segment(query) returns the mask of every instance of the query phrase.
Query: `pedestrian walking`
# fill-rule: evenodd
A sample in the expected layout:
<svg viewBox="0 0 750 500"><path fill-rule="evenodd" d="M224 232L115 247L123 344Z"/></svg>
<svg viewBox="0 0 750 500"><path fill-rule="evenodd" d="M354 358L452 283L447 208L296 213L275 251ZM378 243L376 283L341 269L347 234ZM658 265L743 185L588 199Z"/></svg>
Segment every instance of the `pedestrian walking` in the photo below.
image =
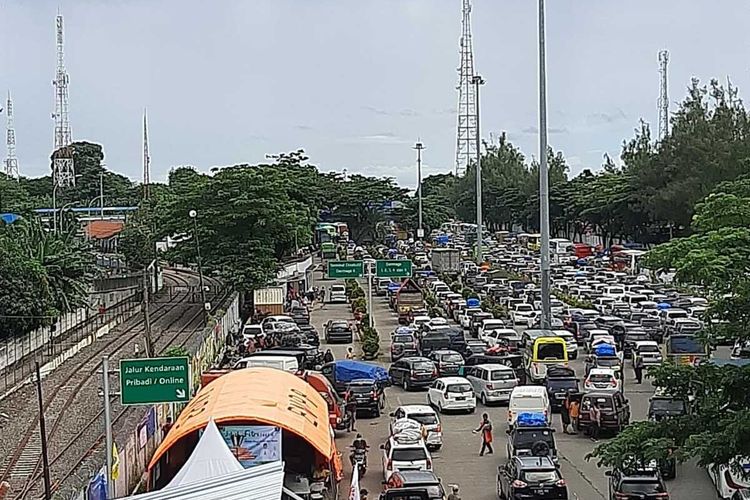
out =
<svg viewBox="0 0 750 500"><path fill-rule="evenodd" d="M637 385L642 383L643 370L644 366L643 365L643 361L642 357L638 357L635 364L634 369L636 381Z"/></svg>
<svg viewBox="0 0 750 500"><path fill-rule="evenodd" d="M447 500L461 500L461 498L459 492L459 486L457 485L452 485L451 488L451 493L448 495Z"/></svg>
<svg viewBox="0 0 750 500"><path fill-rule="evenodd" d="M601 424L601 412L598 406L598 402L594 402L590 410L590 436L593 441L597 443L599 435Z"/></svg>
<svg viewBox="0 0 750 500"><path fill-rule="evenodd" d="M329 363L334 361L334 356L330 348L325 351L323 358L324 363Z"/></svg>
<svg viewBox="0 0 750 500"><path fill-rule="evenodd" d="M570 424L570 416L569 409L570 399L568 394L566 397L561 408L561 413L560 411L563 433L568 435L568 428Z"/></svg>
<svg viewBox="0 0 750 500"><path fill-rule="evenodd" d="M569 406L569 411L572 427L572 434L578 434L578 423L580 412L580 403L576 400L571 400Z"/></svg>
<svg viewBox="0 0 750 500"><path fill-rule="evenodd" d="M348 360L352 360L355 359L355 355L353 349L353 347L349 346L347 349L346 355L346 359Z"/></svg>
<svg viewBox="0 0 750 500"><path fill-rule="evenodd" d="M489 418L487 413L483 413L481 422L479 427L472 432L477 433L481 432L482 436L482 446L480 452L480 456L483 456L486 450L488 454L493 454L494 451L492 447L493 436L492 435L492 424Z"/></svg>
<svg viewBox="0 0 750 500"><path fill-rule="evenodd" d="M353 393L349 392L346 399L345 408L346 413L349 418L347 426L347 431L349 432L356 431L355 425L356 423L357 403Z"/></svg>
<svg viewBox="0 0 750 500"><path fill-rule="evenodd" d="M359 493L360 495L360 500L368 500L368 496L369 494L368 490L364 489L360 489Z"/></svg>

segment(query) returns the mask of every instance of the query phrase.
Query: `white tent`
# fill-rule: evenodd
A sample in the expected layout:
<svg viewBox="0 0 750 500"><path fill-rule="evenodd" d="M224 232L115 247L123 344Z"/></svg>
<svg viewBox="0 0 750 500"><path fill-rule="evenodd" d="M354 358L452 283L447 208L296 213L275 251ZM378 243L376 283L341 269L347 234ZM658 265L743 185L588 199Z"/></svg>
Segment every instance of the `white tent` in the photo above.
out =
<svg viewBox="0 0 750 500"><path fill-rule="evenodd" d="M245 470L232 453L213 420L210 420L196 447L191 454L188 460L171 481L164 489L167 490L193 483L200 482L210 478L215 478L235 472Z"/></svg>

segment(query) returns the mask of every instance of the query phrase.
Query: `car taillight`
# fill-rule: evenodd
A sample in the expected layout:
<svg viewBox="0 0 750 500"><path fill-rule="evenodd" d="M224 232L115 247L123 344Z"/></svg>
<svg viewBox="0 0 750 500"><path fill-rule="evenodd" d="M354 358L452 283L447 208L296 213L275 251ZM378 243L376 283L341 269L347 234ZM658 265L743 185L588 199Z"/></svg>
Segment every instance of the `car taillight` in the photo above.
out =
<svg viewBox="0 0 750 500"><path fill-rule="evenodd" d="M564 487L566 486L566 482L565 479L560 479L554 484L559 487Z"/></svg>
<svg viewBox="0 0 750 500"><path fill-rule="evenodd" d="M416 372L415 370L411 370L411 377L415 377L416 376Z"/></svg>
<svg viewBox="0 0 750 500"><path fill-rule="evenodd" d="M546 408L543 412L544 417L547 418L548 414L548 410Z"/></svg>
<svg viewBox="0 0 750 500"><path fill-rule="evenodd" d="M615 379L612 379L610 383L610 384L612 387L616 387L617 385L617 383Z"/></svg>
<svg viewBox="0 0 750 500"><path fill-rule="evenodd" d="M378 396L376 391L372 391L371 394L372 399L377 399L378 397Z"/></svg>
<svg viewBox="0 0 750 500"><path fill-rule="evenodd" d="M431 459L427 458L426 461L426 465L427 469L431 469L432 467L432 463Z"/></svg>
<svg viewBox="0 0 750 500"><path fill-rule="evenodd" d="M668 499L670 498L669 493L665 492L661 492L663 493L657 493L655 496L655 498L660 499Z"/></svg>
<svg viewBox="0 0 750 500"><path fill-rule="evenodd" d="M512 487L517 488L523 488L527 487L527 483L524 482L520 480L514 480L512 483Z"/></svg>
<svg viewBox="0 0 750 500"><path fill-rule="evenodd" d="M625 493L615 492L614 496L615 500L627 500L629 499L629 495Z"/></svg>
<svg viewBox="0 0 750 500"><path fill-rule="evenodd" d="M392 468L392 460L390 459L388 459L386 463L386 468L387 470L391 470Z"/></svg>
<svg viewBox="0 0 750 500"><path fill-rule="evenodd" d="M442 432L442 428L441 424L438 424L436 428L436 432L440 433Z"/></svg>
<svg viewBox="0 0 750 500"><path fill-rule="evenodd" d="M437 376L438 374L437 368L433 368L432 376L433 374L433 376Z"/></svg>

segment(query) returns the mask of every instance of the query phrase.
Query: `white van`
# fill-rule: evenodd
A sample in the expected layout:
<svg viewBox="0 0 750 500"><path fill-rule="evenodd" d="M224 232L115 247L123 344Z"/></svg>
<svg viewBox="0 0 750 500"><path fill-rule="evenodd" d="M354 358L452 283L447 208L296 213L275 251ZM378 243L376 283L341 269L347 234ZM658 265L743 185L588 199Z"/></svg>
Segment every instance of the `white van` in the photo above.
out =
<svg viewBox="0 0 750 500"><path fill-rule="evenodd" d="M346 290L344 285L335 284L330 287L329 298L329 303L347 303Z"/></svg>
<svg viewBox="0 0 750 500"><path fill-rule="evenodd" d="M551 407L546 388L544 386L528 385L514 387L510 397L508 411L508 424L512 427L515 423L519 413L543 413L549 426L551 423Z"/></svg>
<svg viewBox="0 0 750 500"><path fill-rule="evenodd" d="M253 356L251 357L243 358L239 360L233 365L232 369L239 369L255 367L264 367L277 369L289 372L295 374L299 371L299 366L297 358L290 356Z"/></svg>

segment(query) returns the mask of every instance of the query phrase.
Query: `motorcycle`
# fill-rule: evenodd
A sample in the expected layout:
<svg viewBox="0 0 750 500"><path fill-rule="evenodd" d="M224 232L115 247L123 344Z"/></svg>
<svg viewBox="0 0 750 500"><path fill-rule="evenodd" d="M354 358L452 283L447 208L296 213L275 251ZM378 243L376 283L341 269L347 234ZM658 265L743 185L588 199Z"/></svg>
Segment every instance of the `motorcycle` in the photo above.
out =
<svg viewBox="0 0 750 500"><path fill-rule="evenodd" d="M367 469L367 450L365 449L352 447L353 452L352 456L353 466L357 465L356 466L358 469L358 473L360 478L364 477Z"/></svg>

